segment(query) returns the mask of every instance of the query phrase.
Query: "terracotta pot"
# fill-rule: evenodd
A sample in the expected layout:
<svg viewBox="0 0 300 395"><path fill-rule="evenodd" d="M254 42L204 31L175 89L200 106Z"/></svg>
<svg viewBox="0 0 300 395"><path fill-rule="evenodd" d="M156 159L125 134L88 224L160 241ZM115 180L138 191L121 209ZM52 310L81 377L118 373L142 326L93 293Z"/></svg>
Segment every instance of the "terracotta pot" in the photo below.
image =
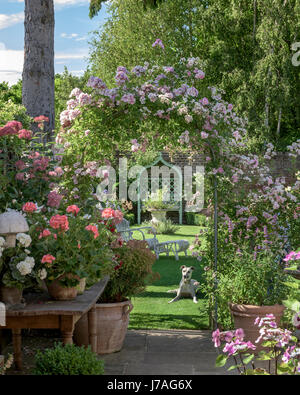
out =
<svg viewBox="0 0 300 395"><path fill-rule="evenodd" d="M132 311L133 307L130 300L118 303L106 303L96 304L97 324L97 354L107 354L120 351L123 345L129 322L129 313ZM76 323L73 338L75 343L80 346L88 346L89 342L88 327L88 322L87 313Z"/></svg>
<svg viewBox="0 0 300 395"><path fill-rule="evenodd" d="M78 276L70 274L65 274L61 276L60 276L56 279L50 283L46 283L49 295L54 299L57 300L72 300L76 298L78 292L77 290L77 286L71 287L65 287L58 281L66 277L69 278L75 278L79 280Z"/></svg>
<svg viewBox="0 0 300 395"><path fill-rule="evenodd" d="M79 284L76 287L78 295L80 295L84 293L86 285L86 278L83 278L79 280Z"/></svg>
<svg viewBox="0 0 300 395"><path fill-rule="evenodd" d="M242 328L245 334L245 341L251 341L256 347L256 352L258 352L263 349L264 349L261 344L263 341L256 343L255 342L259 335L259 330L260 328L256 325L254 325L255 319L258 317L262 318L266 316L266 314L273 314L275 317L275 323L279 326L282 315L285 308L283 305L275 304L277 305L267 306L246 305L240 304L231 304L230 302L229 306L234 320L235 329Z"/></svg>
<svg viewBox="0 0 300 395"><path fill-rule="evenodd" d="M21 288L21 290L15 287L7 287L2 285L1 287L0 285L0 301L1 301L6 304L12 304L10 305L21 303L23 291Z"/></svg>

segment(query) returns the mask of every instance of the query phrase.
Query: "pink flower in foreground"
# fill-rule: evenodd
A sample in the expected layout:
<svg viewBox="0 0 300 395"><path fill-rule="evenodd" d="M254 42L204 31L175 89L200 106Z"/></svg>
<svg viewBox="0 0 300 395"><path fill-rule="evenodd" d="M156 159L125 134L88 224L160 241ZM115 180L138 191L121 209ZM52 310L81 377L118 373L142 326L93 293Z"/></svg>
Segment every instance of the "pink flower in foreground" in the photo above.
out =
<svg viewBox="0 0 300 395"><path fill-rule="evenodd" d="M35 203L32 202L28 202L23 205L22 209L24 212L31 213L37 210L37 207Z"/></svg>
<svg viewBox="0 0 300 395"><path fill-rule="evenodd" d="M220 337L221 333L220 335L220 331L221 330L217 329L212 333L212 339L214 343L214 344L215 347L219 347L221 344Z"/></svg>

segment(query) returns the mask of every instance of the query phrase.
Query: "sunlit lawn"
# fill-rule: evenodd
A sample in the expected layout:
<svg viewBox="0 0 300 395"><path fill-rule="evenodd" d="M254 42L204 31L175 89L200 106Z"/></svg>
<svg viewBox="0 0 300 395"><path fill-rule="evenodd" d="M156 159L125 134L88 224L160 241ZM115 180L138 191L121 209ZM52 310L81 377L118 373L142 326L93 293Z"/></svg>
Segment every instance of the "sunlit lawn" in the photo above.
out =
<svg viewBox="0 0 300 395"><path fill-rule="evenodd" d="M160 273L160 279L147 287L145 292L132 298L134 308L130 316L129 329L192 329L196 330L208 328L208 318L206 310L206 301L199 291L198 294L198 304L193 303L192 298L182 299L175 303L167 304L175 295L165 292L171 289L176 289L181 279L181 274L180 265L195 266L193 278L201 282L203 270L203 264L191 256L190 250L186 258L183 252L179 253L180 260L176 261L173 254L166 258L163 253L153 266L153 271ZM180 226L175 235L157 235L159 242L170 240L185 239L192 243L196 234L199 233L200 226ZM135 232L134 238L141 239L139 232ZM151 238L151 235L146 236Z"/></svg>

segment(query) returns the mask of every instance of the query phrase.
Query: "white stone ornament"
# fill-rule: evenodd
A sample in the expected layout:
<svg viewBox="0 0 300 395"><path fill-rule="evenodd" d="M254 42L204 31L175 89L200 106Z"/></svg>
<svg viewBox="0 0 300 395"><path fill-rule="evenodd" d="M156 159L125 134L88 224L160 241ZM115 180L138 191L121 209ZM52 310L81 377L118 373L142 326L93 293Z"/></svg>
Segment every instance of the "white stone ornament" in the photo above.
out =
<svg viewBox="0 0 300 395"><path fill-rule="evenodd" d="M4 213L0 214L0 235L4 236L6 240L5 247L16 247L16 234L26 232L30 229L29 228L28 224L24 216L20 212L13 210L11 210Z"/></svg>

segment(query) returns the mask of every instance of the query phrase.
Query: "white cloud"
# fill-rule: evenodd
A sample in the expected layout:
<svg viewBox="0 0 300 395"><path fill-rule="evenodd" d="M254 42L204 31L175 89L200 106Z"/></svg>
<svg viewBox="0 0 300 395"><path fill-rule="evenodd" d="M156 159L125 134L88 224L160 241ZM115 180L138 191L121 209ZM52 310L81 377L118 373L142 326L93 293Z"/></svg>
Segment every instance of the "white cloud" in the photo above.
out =
<svg viewBox="0 0 300 395"><path fill-rule="evenodd" d="M73 59L83 59L83 58L88 56L88 50L86 49L81 49L76 52L68 53L59 53L55 54L55 60L59 60L64 59L64 60Z"/></svg>
<svg viewBox="0 0 300 395"><path fill-rule="evenodd" d="M13 14L9 14L11 15L5 14L0 14L0 30L14 25L20 23L24 21L24 12L19 12L21 13Z"/></svg>
<svg viewBox="0 0 300 395"><path fill-rule="evenodd" d="M22 76L23 65L24 57L24 52L21 50L7 50L4 44L0 42L0 82L5 81L9 83L9 85L15 84Z"/></svg>
<svg viewBox="0 0 300 395"><path fill-rule="evenodd" d="M76 33L66 34L68 33L61 33L61 36L62 38L71 39L78 37L78 34Z"/></svg>
<svg viewBox="0 0 300 395"><path fill-rule="evenodd" d="M6 48L4 43L0 42L0 82L6 81L11 85L15 84L22 76L24 57L24 50L11 50ZM68 68L73 60L80 60L85 58L88 54L88 49L81 49L76 52L70 53L62 53L58 52L55 56L56 64L69 64ZM82 75L84 71L80 70L74 70L76 71L68 70L77 75Z"/></svg>

